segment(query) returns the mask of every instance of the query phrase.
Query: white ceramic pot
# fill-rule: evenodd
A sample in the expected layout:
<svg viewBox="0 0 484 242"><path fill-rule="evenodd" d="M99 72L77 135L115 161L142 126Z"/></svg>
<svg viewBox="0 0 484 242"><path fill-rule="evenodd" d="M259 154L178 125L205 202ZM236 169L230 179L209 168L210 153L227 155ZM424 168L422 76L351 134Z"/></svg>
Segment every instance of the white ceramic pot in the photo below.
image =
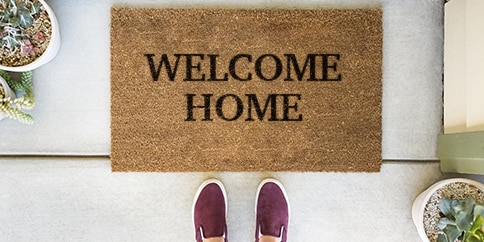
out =
<svg viewBox="0 0 484 242"><path fill-rule="evenodd" d="M50 41L49 45L42 55L32 62L26 65L22 66L12 67L0 65L0 69L13 72L23 72L33 70L51 61L57 54L60 48L61 40L59 26L57 19L53 11L49 6L44 0L37 0L42 4L46 10L49 16L51 22L52 28L52 32Z"/></svg>
<svg viewBox="0 0 484 242"><path fill-rule="evenodd" d="M436 191L450 183L454 183L458 182L467 183L476 187L479 189L484 191L484 184L478 182L473 180L462 178L456 178L454 179L448 179L440 181L434 184L420 194L415 200L412 207L412 218L417 230L420 237L424 242L430 242L425 232L423 221L424 210L427 203L430 198Z"/></svg>
<svg viewBox="0 0 484 242"><path fill-rule="evenodd" d="M10 98L15 99L16 97L16 95L14 91L10 88L5 80L0 75L0 86L4 89L6 97L12 97ZM1 111L0 114L0 120L5 119L3 118L7 118L6 117Z"/></svg>

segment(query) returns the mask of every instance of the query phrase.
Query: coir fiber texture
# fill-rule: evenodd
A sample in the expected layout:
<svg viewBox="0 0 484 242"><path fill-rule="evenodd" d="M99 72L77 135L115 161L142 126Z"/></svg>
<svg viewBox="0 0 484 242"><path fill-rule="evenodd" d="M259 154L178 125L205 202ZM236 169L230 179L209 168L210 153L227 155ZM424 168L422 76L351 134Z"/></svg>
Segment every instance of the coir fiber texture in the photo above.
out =
<svg viewBox="0 0 484 242"><path fill-rule="evenodd" d="M111 13L111 159L113 171L197 172L202 171L307 171L378 172L381 164L382 31L382 9L322 9L308 10L286 9L152 9L112 8Z"/></svg>

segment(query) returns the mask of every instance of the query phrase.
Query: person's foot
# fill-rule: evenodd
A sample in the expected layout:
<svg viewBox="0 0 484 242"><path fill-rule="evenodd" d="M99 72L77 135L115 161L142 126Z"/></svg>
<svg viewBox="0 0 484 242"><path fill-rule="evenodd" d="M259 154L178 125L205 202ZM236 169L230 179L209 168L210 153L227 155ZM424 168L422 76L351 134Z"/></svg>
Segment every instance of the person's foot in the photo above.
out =
<svg viewBox="0 0 484 242"><path fill-rule="evenodd" d="M256 227L255 242L263 241L261 237L264 237L263 240L272 238L282 242L287 242L287 234L289 219L289 206L287 196L284 188L281 183L273 179L267 179L262 181L258 189L256 200Z"/></svg>
<svg viewBox="0 0 484 242"><path fill-rule="evenodd" d="M198 190L194 200L193 211L193 218L195 229L196 241L201 242L208 239L212 239L212 241L216 241L218 239L223 239L223 241L227 242L227 234L226 215L227 211L226 194L223 184L219 181L211 178L203 183Z"/></svg>

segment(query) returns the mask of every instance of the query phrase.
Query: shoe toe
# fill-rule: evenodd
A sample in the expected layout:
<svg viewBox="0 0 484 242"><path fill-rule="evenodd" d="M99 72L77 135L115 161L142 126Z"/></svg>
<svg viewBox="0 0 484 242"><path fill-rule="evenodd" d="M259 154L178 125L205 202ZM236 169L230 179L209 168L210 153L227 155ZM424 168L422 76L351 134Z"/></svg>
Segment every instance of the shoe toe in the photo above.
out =
<svg viewBox="0 0 484 242"><path fill-rule="evenodd" d="M257 200L256 215L258 230L257 238L260 234L278 237L284 237L288 225L289 217L289 208L287 199L282 187L282 185L272 181L267 181L260 187Z"/></svg>
<svg viewBox="0 0 484 242"><path fill-rule="evenodd" d="M214 183L211 183L204 185L198 193L193 211L193 215L197 241L200 241L204 238L208 238L226 236L226 204L225 193L220 184Z"/></svg>

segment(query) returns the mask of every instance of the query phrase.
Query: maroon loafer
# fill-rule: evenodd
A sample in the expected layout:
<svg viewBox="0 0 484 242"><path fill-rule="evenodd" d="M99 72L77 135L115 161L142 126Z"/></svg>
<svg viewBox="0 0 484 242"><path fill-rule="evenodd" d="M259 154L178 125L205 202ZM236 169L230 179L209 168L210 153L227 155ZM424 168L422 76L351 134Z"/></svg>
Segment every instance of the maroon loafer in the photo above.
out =
<svg viewBox="0 0 484 242"><path fill-rule="evenodd" d="M218 237L224 237L224 241L227 242L227 234L226 215L227 211L226 194L223 184L219 181L211 178L203 183L198 190L194 200L193 211L193 220L195 228L196 240L198 242L202 242L202 239Z"/></svg>
<svg viewBox="0 0 484 242"><path fill-rule="evenodd" d="M284 188L281 183L273 179L267 179L262 181L258 189L256 203L256 228L255 241L258 242L261 235L278 237L281 242L286 242L290 211L287 196Z"/></svg>

